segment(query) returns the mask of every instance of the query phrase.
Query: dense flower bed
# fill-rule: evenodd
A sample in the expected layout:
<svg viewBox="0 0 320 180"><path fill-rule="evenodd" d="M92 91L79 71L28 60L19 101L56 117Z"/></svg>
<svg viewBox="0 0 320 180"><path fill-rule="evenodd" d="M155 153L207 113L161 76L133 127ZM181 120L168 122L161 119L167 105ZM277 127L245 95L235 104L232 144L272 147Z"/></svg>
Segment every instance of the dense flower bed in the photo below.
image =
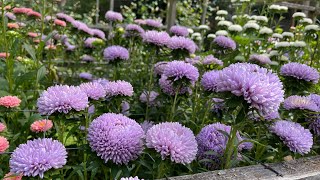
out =
<svg viewBox="0 0 320 180"><path fill-rule="evenodd" d="M279 23L289 8L272 4L260 15L243 14L250 1L232 1L236 12L231 18L225 10L216 11L217 31L212 34L208 25L201 25L195 30L177 25L172 27L168 32L162 31L163 23L157 19L136 19L125 25L122 13L106 11L105 18L110 27L106 31L95 29L73 16L56 11L43 1L43 9L20 7L14 3L2 5L0 48L0 177L6 179L59 179L63 178L100 179L152 179L248 165L264 162L277 162L287 159L319 154L320 116L319 60L320 56L320 28L301 12L293 14L296 25L290 28L290 32L284 32Z"/></svg>

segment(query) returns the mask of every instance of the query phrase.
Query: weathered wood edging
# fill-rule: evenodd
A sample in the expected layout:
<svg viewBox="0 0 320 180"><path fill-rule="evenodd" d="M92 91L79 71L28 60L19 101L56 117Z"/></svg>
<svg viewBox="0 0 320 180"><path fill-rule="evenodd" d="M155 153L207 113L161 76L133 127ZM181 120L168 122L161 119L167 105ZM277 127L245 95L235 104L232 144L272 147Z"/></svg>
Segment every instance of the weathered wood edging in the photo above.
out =
<svg viewBox="0 0 320 180"><path fill-rule="evenodd" d="M297 160L293 160L280 163L275 163L262 165L258 165L243 167L236 168L225 170L220 170L190 175L167 178L169 180L259 180L266 180L264 179L273 180L292 180L296 179L313 180L320 180L320 156L315 156L313 157L301 158Z"/></svg>

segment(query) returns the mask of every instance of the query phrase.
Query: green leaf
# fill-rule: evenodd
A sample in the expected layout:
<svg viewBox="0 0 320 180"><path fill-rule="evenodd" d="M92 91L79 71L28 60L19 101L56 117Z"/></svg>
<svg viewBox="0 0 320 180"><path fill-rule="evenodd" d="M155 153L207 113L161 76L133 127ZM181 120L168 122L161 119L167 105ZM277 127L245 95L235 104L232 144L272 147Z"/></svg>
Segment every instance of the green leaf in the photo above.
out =
<svg viewBox="0 0 320 180"><path fill-rule="evenodd" d="M36 56L34 48L32 48L32 46L28 44L24 43L23 48L24 46L24 48L32 58L34 60L38 59L36 57Z"/></svg>
<svg viewBox="0 0 320 180"><path fill-rule="evenodd" d="M41 66L37 72L37 82L38 82L45 77L46 73L46 69L45 66L42 66L42 68Z"/></svg>

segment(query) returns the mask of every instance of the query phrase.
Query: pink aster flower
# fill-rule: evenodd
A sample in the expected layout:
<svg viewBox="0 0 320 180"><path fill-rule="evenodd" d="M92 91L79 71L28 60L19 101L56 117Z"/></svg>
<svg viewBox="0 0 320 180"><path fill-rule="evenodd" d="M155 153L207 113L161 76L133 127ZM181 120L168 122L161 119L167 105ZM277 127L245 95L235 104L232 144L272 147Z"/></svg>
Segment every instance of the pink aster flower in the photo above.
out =
<svg viewBox="0 0 320 180"><path fill-rule="evenodd" d="M17 8L13 8L13 13L18 14L27 14L29 12L34 11L30 8L24 8L26 7L19 8L15 7Z"/></svg>
<svg viewBox="0 0 320 180"><path fill-rule="evenodd" d="M0 137L0 153L2 153L6 151L9 147L9 143L7 139L5 137L1 136Z"/></svg>
<svg viewBox="0 0 320 180"><path fill-rule="evenodd" d="M33 11L31 11L26 14L30 17L38 18L41 18L42 16L39 12Z"/></svg>
<svg viewBox="0 0 320 180"><path fill-rule="evenodd" d="M3 96L5 97L1 97L0 100L0 106L4 106L8 108L16 107L20 105L21 101L17 96Z"/></svg>
<svg viewBox="0 0 320 180"><path fill-rule="evenodd" d="M59 26L66 27L66 22L58 19L55 19L54 22L54 24Z"/></svg>
<svg viewBox="0 0 320 180"><path fill-rule="evenodd" d="M17 174L10 172L5 175L3 180L21 180L22 178L22 174Z"/></svg>
<svg viewBox="0 0 320 180"><path fill-rule="evenodd" d="M6 129L6 125L4 123L0 123L0 133L4 131Z"/></svg>
<svg viewBox="0 0 320 180"><path fill-rule="evenodd" d="M2 52L0 54L0 58L6 58L10 56L10 53Z"/></svg>
<svg viewBox="0 0 320 180"><path fill-rule="evenodd" d="M32 123L30 128L32 132L36 132L37 133L41 132L45 132L52 128L53 126L53 124L51 120L50 120L42 119L44 120L39 120Z"/></svg>

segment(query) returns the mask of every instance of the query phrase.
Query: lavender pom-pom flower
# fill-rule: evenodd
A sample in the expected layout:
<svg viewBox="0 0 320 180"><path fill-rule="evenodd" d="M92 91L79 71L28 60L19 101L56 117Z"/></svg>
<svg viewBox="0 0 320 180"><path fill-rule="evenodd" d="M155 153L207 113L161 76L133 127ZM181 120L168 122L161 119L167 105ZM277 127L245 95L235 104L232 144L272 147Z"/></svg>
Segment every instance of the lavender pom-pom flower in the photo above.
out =
<svg viewBox="0 0 320 180"><path fill-rule="evenodd" d="M164 159L169 156L172 162L184 164L188 164L192 162L196 157L197 151L198 151L197 144L195 137L192 131L188 128L183 126L177 122L165 122L153 126L147 131L146 140L146 144L148 148L152 148L156 150L161 155L162 159Z"/></svg>
<svg viewBox="0 0 320 180"><path fill-rule="evenodd" d="M119 46L110 46L105 49L103 53L104 57L104 59L110 62L117 62L123 60L128 60L129 58L129 52L126 48Z"/></svg>
<svg viewBox="0 0 320 180"><path fill-rule="evenodd" d="M145 134L143 130L139 124L135 121L121 114L106 113L93 120L88 129L88 134L87 138L90 146L93 151L106 162L111 161L116 164L126 164L130 161L137 159L142 152L143 148L143 141Z"/></svg>
<svg viewBox="0 0 320 180"><path fill-rule="evenodd" d="M217 45L218 47L228 50L228 49L231 50L235 50L236 48L236 44L231 38L223 36L218 36L214 39L213 43Z"/></svg>
<svg viewBox="0 0 320 180"><path fill-rule="evenodd" d="M280 74L283 76L287 76L302 80L306 81L311 82L314 84L318 83L319 79L319 72L315 69L307 65L294 62L290 63L289 63L282 66L280 70Z"/></svg>
<svg viewBox="0 0 320 180"><path fill-rule="evenodd" d="M10 166L10 172L18 174L23 174L23 176L32 176L34 177L39 175L40 178L43 178L45 172L53 168L55 169L62 168L66 164L67 160L67 153L66 149L63 144L56 140L51 140L53 139L49 138L40 139L30 140L25 144L20 144L14 151L11 156L9 164Z"/></svg>
<svg viewBox="0 0 320 180"><path fill-rule="evenodd" d="M298 123L293 122L289 121L281 120L276 122L270 127L270 131L280 137L280 138L286 146L288 146L291 151L303 155L309 153L312 147L313 143L313 137L310 131L311 130L306 129L303 127Z"/></svg>

